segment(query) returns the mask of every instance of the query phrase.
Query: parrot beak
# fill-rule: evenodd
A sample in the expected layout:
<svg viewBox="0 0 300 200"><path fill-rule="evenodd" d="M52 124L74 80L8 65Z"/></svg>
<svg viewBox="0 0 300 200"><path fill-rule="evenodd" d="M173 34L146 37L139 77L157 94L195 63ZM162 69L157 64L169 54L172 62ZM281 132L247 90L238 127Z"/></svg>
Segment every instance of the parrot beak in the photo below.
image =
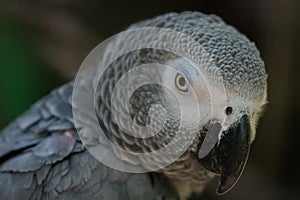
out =
<svg viewBox="0 0 300 200"><path fill-rule="evenodd" d="M241 175L246 164L250 148L250 135L251 133L249 117L247 115L243 115L239 120L230 126L227 130L222 132L222 136L219 143L210 151L208 155L203 158L199 158L200 164L208 170L216 173L220 175L219 184L216 193L221 195L226 193L233 188L239 179ZM216 126L213 123L212 126Z"/></svg>

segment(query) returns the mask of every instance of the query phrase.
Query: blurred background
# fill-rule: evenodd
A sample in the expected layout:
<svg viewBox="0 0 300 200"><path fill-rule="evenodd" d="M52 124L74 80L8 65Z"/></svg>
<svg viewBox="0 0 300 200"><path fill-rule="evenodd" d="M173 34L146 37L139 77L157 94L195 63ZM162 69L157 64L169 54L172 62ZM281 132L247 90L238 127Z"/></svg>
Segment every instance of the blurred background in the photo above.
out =
<svg viewBox="0 0 300 200"><path fill-rule="evenodd" d="M156 0L146 1L86 0L12 0L8 1L2 0L0 6L0 129L28 108L33 103L56 87L72 79L84 58L92 48L108 37L124 29L129 25L138 21L168 12L177 12L187 10L193 10L220 15L228 23L234 26L256 43L264 59L269 76L269 103L265 113L259 124L257 138L253 146L249 161L244 173L236 187L228 194L224 196L215 196L215 190L216 182L212 182L204 193L204 199L209 200L225 199L236 200L253 200L300 199L300 131L295 125L300 122L299 118L300 106L299 98L300 36L300 1L294 0L254 0L250 1L236 0L208 0L180 1L172 0L160 1Z"/></svg>

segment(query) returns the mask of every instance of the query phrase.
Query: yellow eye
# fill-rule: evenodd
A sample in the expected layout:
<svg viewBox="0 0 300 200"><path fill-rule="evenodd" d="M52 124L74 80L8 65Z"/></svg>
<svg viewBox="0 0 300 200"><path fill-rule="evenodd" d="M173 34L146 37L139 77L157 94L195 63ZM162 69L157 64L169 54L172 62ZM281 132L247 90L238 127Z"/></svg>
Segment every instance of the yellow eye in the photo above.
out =
<svg viewBox="0 0 300 200"><path fill-rule="evenodd" d="M176 76L175 80L175 84L177 88L181 91L186 92L188 90L188 86L187 82L185 78L182 74L178 73Z"/></svg>

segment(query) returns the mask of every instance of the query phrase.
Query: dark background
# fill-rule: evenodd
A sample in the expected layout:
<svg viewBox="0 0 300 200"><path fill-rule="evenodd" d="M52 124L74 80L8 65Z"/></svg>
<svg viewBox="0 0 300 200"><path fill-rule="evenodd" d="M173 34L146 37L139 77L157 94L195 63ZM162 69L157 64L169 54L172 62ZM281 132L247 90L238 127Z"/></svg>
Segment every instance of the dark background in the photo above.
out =
<svg viewBox="0 0 300 200"><path fill-rule="evenodd" d="M255 0L249 1L235 0L161 1L156 0L146 1L86 0L33 0L19 1L15 0L5 1L1 0L0 6L0 129L28 108L30 105L56 87L73 78L82 61L92 48L108 37L124 29L132 23L164 13L188 10L195 10L219 15L228 23L236 27L256 43L264 59L269 76L269 103L265 113L258 126L257 138L253 146L250 158L245 171L238 184L229 194L219 197L214 194L216 182L212 182L204 194L204 199L211 200L221 199L244 200L260 199L264 200L289 199L300 199L300 157L299 153L300 143L300 133L296 125L299 124L299 85L300 45L300 1L294 0Z"/></svg>

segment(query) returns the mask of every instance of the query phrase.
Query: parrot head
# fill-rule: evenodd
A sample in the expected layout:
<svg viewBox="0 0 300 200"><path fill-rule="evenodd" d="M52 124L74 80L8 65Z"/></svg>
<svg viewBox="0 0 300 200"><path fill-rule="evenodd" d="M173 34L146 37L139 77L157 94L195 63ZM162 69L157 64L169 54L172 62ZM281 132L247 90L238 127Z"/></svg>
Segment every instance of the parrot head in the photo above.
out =
<svg viewBox="0 0 300 200"><path fill-rule="evenodd" d="M160 49L143 48L128 52L112 62L104 72L97 87L96 102L96 112L99 123L107 137L117 146L125 150L141 153L156 151L175 141L176 145L172 147L171 153L182 152L182 156L161 171L174 179L188 180L188 177L196 177L196 173L220 175L220 179L217 194L225 194L236 184L244 169L249 153L250 147L255 137L255 131L257 122L267 97L267 77L264 64L256 47L248 38L216 16L193 12L178 13L173 13L164 15L132 25L129 29L150 27L167 28L189 35L205 52L199 57L199 50L187 40L181 41L175 39L173 43L178 47L182 47L191 54L196 56L192 59ZM168 35L162 36L158 34L150 35L149 29L145 29L137 40L125 36L118 41L107 44L104 58L111 56L115 50L124 48L125 44L147 43L150 39L157 38L163 40L154 43L164 42ZM138 154L127 156L118 151L117 156L126 162L134 164L141 163L146 169L160 163L168 157L162 154L153 158L143 157ZM167 67L163 70L151 66L147 66L147 74L137 70L138 66L147 63L156 63ZM133 93L129 95L131 83L139 81L143 80L147 83L135 88ZM139 138L129 134L119 125L128 126L131 131L138 130ZM157 134L143 137L146 132L143 127L151 128ZM122 76L135 70L137 71L124 82ZM134 124L128 121L132 121L142 129L130 127ZM186 140L190 141L188 148L184 144ZM114 88L123 87L114 93ZM199 183L204 183L200 176ZM113 116L113 110L118 114ZM129 100L124 97L130 96ZM115 103L110 100L114 99Z"/></svg>

